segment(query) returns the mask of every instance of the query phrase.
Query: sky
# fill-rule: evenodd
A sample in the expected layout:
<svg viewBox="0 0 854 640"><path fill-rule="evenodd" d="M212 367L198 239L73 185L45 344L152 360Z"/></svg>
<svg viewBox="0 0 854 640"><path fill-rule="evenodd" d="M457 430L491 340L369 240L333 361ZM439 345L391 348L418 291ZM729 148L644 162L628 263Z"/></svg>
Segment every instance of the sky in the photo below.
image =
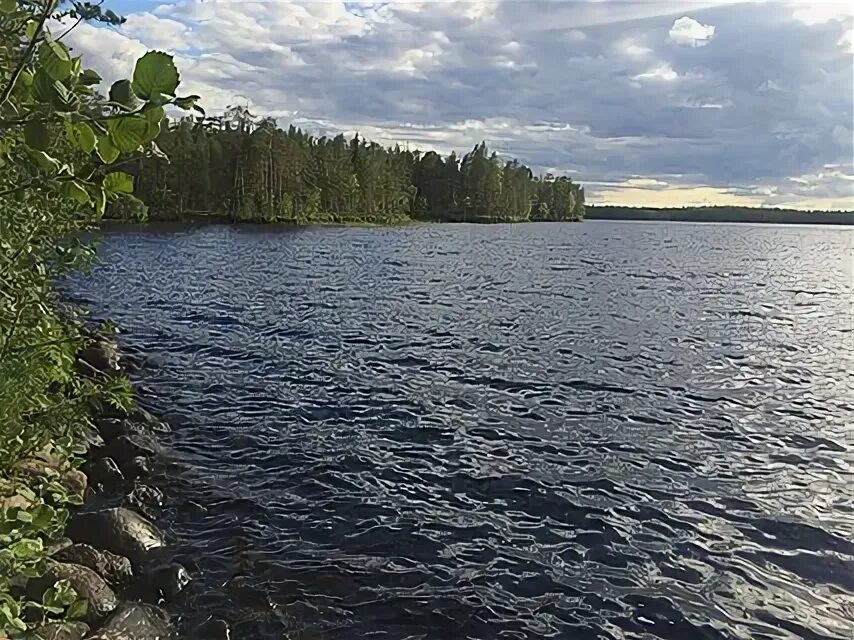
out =
<svg viewBox="0 0 854 640"><path fill-rule="evenodd" d="M109 82L131 74L134 60L149 48L173 53L182 75L182 94L200 93L203 107L215 114L231 104L248 104L254 114L276 117L283 127L292 123L316 134L356 133L380 143L408 143L411 149L465 152L482 140L501 155L517 158L537 171L569 176L584 184L588 202L645 206L673 206L715 204L854 210L854 149L852 145L854 79L854 4L833 1L741 3L721 0L573 1L476 0L468 2L443 0L378 3L307 0L256 2L208 0L151 1L147 0L106 0L105 6L128 18L122 27L78 26L65 41Z"/></svg>

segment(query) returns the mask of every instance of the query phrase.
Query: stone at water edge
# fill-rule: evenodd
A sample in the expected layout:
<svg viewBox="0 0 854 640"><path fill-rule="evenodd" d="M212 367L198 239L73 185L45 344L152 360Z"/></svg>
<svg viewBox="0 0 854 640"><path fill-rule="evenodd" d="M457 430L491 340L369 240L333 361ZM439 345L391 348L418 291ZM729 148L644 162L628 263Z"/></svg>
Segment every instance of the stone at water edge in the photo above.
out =
<svg viewBox="0 0 854 640"><path fill-rule="evenodd" d="M156 433L170 433L172 430L170 426L165 422L156 417L145 409L140 406L131 413L131 418L139 422L152 431Z"/></svg>
<svg viewBox="0 0 854 640"><path fill-rule="evenodd" d="M34 631L35 640L81 640L90 632L90 627L86 624L82 622L66 622L64 623L54 623L42 626Z"/></svg>
<svg viewBox="0 0 854 640"><path fill-rule="evenodd" d="M130 494L125 497L122 504L137 510L147 517L152 518L156 517L163 505L165 500L163 492L159 489L148 485L138 484L133 489Z"/></svg>
<svg viewBox="0 0 854 640"><path fill-rule="evenodd" d="M27 593L32 599L40 602L43 594L59 580L67 580L76 592L79 598L86 600L88 604L87 613L85 618L87 622L96 622L114 610L119 604L115 593L102 577L87 567L80 565L56 562L51 562L43 576L32 579L27 583Z"/></svg>
<svg viewBox="0 0 854 640"><path fill-rule="evenodd" d="M165 613L157 607L148 604L133 602L125 602L120 605L100 630L86 638L86 640L166 640L171 637L170 630Z"/></svg>
<svg viewBox="0 0 854 640"><path fill-rule="evenodd" d="M98 337L91 341L82 349L78 355L78 369L83 373L116 373L120 371L119 354L116 344L112 341L102 337Z"/></svg>
<svg viewBox="0 0 854 640"><path fill-rule="evenodd" d="M97 457L110 457L114 459L120 467L124 464L137 457L153 457L158 452L158 446L155 440L152 436L140 435L122 435L111 442L105 447L96 452Z"/></svg>
<svg viewBox="0 0 854 640"><path fill-rule="evenodd" d="M52 556L73 545L73 543L68 537L61 537L45 545L45 551L48 556Z"/></svg>
<svg viewBox="0 0 854 640"><path fill-rule="evenodd" d="M84 465L83 470L87 475L91 485L104 487L122 483L125 479L123 474L114 460L109 457L105 457Z"/></svg>
<svg viewBox="0 0 854 640"><path fill-rule="evenodd" d="M211 618L202 623L197 630L199 635L207 640L231 640L231 636L230 629L227 623L221 619Z"/></svg>
<svg viewBox="0 0 854 640"><path fill-rule="evenodd" d="M144 517L126 508L118 507L97 512L79 513L72 518L67 527L66 533L73 541L89 544L97 548L105 549L119 555L128 557L132 563L140 563L149 550L164 546L165 540L154 524Z"/></svg>
<svg viewBox="0 0 854 640"><path fill-rule="evenodd" d="M128 558L106 551L96 549L89 545L78 543L70 546L58 552L54 556L56 560L67 563L72 563L84 566L94 571L112 585L119 586L128 583L133 576L131 564Z"/></svg>
<svg viewBox="0 0 854 640"><path fill-rule="evenodd" d="M124 465L123 470L126 477L130 480L134 480L148 476L151 472L150 466L147 458L142 456L137 456Z"/></svg>
<svg viewBox="0 0 854 640"><path fill-rule="evenodd" d="M159 567L140 579L142 588L150 598L158 603L172 600L191 582L191 578L185 567L178 563L173 563Z"/></svg>

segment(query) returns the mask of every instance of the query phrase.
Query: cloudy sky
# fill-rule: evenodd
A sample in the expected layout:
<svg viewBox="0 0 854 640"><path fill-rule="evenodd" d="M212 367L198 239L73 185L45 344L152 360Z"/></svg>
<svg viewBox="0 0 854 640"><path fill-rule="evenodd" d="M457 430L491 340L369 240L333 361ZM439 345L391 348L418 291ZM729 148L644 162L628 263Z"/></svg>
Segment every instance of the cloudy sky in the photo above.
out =
<svg viewBox="0 0 854 640"><path fill-rule="evenodd" d="M418 149L466 151L482 139L501 154L516 157L537 170L569 175L586 185L589 201L638 205L735 204L854 209L854 169L852 165L852 98L854 71L854 14L845 1L735 3L731 1L553 1L495 0L374 3L309 0L254 2L207 0L178 0L173 4L147 0L107 0L107 6L128 17L121 29L81 25L68 36L68 43L108 80L129 76L135 58L151 47L174 53L182 75L183 93L200 93L205 107L214 113L235 102L249 103L255 114L270 115L317 133L357 132L380 143L405 142Z"/></svg>

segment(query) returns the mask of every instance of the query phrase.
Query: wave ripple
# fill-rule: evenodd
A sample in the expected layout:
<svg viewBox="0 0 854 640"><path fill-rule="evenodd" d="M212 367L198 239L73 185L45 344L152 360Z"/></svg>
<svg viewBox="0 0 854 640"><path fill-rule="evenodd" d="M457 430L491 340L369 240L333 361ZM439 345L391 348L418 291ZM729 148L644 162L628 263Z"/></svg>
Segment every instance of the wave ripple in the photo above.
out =
<svg viewBox="0 0 854 640"><path fill-rule="evenodd" d="M101 251L104 261L91 275L68 284L71 293L123 327L125 344L147 358L135 376L150 403L175 423L161 477L169 498L163 521L174 538L177 555L198 578L174 607L187 636L210 614L226 618L238 638L593 638L850 639L854 610L854 509L851 489L851 230L796 227L589 222L582 225L430 226L395 229L266 229L211 227L165 232L129 229L107 232Z"/></svg>

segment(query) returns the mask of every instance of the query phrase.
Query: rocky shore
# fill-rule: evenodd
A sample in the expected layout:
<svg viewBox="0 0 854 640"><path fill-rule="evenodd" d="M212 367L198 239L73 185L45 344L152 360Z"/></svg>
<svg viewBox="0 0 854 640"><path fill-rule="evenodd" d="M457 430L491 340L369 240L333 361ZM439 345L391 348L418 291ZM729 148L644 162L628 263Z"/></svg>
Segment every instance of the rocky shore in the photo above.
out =
<svg viewBox="0 0 854 640"><path fill-rule="evenodd" d="M40 452L16 463L17 474L48 477L84 497L84 503L69 517L63 535L46 543L48 558L39 576L15 578L15 586L29 599L42 603L45 594L60 581L66 581L86 604L77 611L71 620L43 625L32 636L38 640L162 640L175 637L169 618L162 607L174 600L192 579L184 567L166 558L167 539L152 521L163 504L163 492L146 481L160 451L158 436L170 431L170 426L140 407L127 413L110 408L99 407L92 420L95 428L85 432L86 448L85 461L79 469L71 467L61 456ZM107 336L93 335L79 356L77 366L81 374L96 377L124 375L124 361L115 342ZM228 626L220 620L211 619L199 630L198 637L223 640L231 637ZM24 506L7 503L0 506L6 510ZM0 640L7 638L0 629Z"/></svg>

